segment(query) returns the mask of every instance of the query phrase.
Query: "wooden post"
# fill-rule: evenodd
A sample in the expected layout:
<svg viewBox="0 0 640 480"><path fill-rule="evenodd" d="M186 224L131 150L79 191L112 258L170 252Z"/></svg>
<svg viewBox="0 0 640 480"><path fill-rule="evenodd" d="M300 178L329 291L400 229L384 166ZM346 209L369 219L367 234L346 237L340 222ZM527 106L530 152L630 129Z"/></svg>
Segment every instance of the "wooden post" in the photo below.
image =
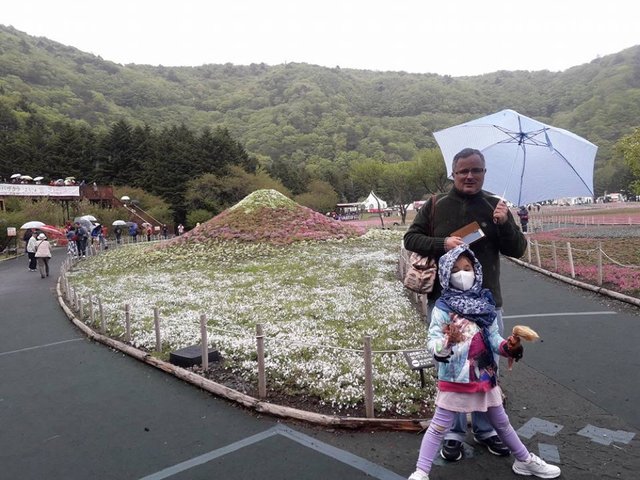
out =
<svg viewBox="0 0 640 480"><path fill-rule="evenodd" d="M536 239L535 244L535 250L537 265L539 267L541 267L541 260L539 248L539 243Z"/></svg>
<svg viewBox="0 0 640 480"><path fill-rule="evenodd" d="M258 364L258 392L259 398L266 398L266 376L265 372L264 351L264 341L263 324L257 324L256 327L257 356Z"/></svg>
<svg viewBox="0 0 640 480"><path fill-rule="evenodd" d="M373 384L372 359L371 336L364 336L364 363L365 385L365 390L364 395L366 418L374 418L373 397Z"/></svg>
<svg viewBox="0 0 640 480"><path fill-rule="evenodd" d="M161 333L160 328L160 322L159 311L158 307L154 307L153 310L154 318L154 322L156 342L156 350L157 352L161 352L162 348Z"/></svg>
<svg viewBox="0 0 640 480"><path fill-rule="evenodd" d="M552 241L552 253L554 265L554 271L558 272L558 262L557 255L556 242L554 241Z"/></svg>
<svg viewBox="0 0 640 480"><path fill-rule="evenodd" d="M83 298L79 297L77 303L78 301L78 314L80 321L84 322L84 312L82 299Z"/></svg>
<svg viewBox="0 0 640 480"><path fill-rule="evenodd" d="M89 300L89 307L90 323L93 327L94 324L95 318L94 310L93 299L90 295Z"/></svg>
<svg viewBox="0 0 640 480"><path fill-rule="evenodd" d="M575 278L575 271L571 247L570 242L567 242L567 250L569 263L570 269L570 273L572 278Z"/></svg>
<svg viewBox="0 0 640 480"><path fill-rule="evenodd" d="M97 297L98 306L100 319L100 331L103 335L106 331L106 327L104 313L103 308L100 297Z"/></svg>
<svg viewBox="0 0 640 480"><path fill-rule="evenodd" d="M129 343L131 339L131 334L130 315L130 306L129 304L125 304L125 340L128 344Z"/></svg>
<svg viewBox="0 0 640 480"><path fill-rule="evenodd" d="M75 310L78 310L78 297L77 292L75 288L73 288L73 306Z"/></svg>
<svg viewBox="0 0 640 480"><path fill-rule="evenodd" d="M202 367L203 371L208 371L208 337L206 315L202 314L200 317L201 341L202 351L201 350L202 362Z"/></svg>
<svg viewBox="0 0 640 480"><path fill-rule="evenodd" d="M597 284L598 286L602 286L603 282L603 260L602 243L598 241L597 267Z"/></svg>
<svg viewBox="0 0 640 480"><path fill-rule="evenodd" d="M528 263L531 264L532 257L531 252L531 240L527 239L527 253Z"/></svg>

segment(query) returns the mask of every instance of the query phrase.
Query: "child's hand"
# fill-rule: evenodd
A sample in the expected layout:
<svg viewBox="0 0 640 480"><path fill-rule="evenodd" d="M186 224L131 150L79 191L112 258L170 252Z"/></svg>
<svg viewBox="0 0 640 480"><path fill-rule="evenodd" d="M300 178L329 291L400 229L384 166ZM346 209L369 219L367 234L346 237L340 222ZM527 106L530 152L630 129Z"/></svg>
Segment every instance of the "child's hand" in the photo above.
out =
<svg viewBox="0 0 640 480"><path fill-rule="evenodd" d="M443 329L445 335L448 340L446 345L454 345L464 340L461 323L456 322L456 317L455 313L453 318L452 316L452 323L447 324Z"/></svg>

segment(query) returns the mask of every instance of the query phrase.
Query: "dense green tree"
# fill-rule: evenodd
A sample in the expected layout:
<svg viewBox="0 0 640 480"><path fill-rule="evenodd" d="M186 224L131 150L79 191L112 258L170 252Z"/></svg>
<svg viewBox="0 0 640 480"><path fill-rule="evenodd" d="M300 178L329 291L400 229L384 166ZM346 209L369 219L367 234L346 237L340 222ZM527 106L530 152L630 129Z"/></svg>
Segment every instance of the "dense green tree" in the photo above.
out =
<svg viewBox="0 0 640 480"><path fill-rule="evenodd" d="M338 195L331 185L327 182L322 180L317 179L311 181L308 186L308 191L295 196L294 200L301 205L306 206L318 212L323 213L334 211L336 205L339 199Z"/></svg>
<svg viewBox="0 0 640 480"><path fill-rule="evenodd" d="M134 155L134 145L132 135L132 127L126 120L120 120L112 125L108 133L103 139L101 149L102 158L100 162L101 166L99 173L101 178L108 179L112 183L119 185L129 185L133 183L133 175L140 170L140 165Z"/></svg>
<svg viewBox="0 0 640 480"><path fill-rule="evenodd" d="M447 176L446 169L441 152L437 149L426 149L421 151L414 157L415 176L422 186L423 190L423 195L439 193L449 189L450 181Z"/></svg>
<svg viewBox="0 0 640 480"><path fill-rule="evenodd" d="M618 142L617 147L618 151L620 151L628 168L633 178L628 188L629 192L640 196L640 128L636 128L632 133L624 137Z"/></svg>
<svg viewBox="0 0 640 480"><path fill-rule="evenodd" d="M420 178L416 174L416 162L405 162L386 164L382 172L381 185L381 192L385 194L385 197L391 200L392 204L398 206L402 224L405 224L407 211L408 206L414 201L422 196L424 192L424 188Z"/></svg>

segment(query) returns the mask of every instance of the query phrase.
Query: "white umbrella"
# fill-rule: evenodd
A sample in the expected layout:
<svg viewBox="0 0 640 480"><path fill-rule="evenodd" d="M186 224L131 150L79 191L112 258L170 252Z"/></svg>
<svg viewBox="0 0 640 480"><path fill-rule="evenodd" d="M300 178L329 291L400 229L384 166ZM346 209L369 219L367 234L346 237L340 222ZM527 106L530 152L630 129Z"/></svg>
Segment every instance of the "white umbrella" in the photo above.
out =
<svg viewBox="0 0 640 480"><path fill-rule="evenodd" d="M434 136L443 154L448 174L452 174L452 158L466 147L480 150L485 158L487 170L483 188L496 194L501 194L506 199L517 205L522 205L556 198L580 196L593 196L593 171L597 146L569 131L547 125L511 110L505 110L436 132Z"/></svg>
<svg viewBox="0 0 640 480"><path fill-rule="evenodd" d="M115 220L112 224L112 226L126 226L127 224L128 223L122 220Z"/></svg>
<svg viewBox="0 0 640 480"><path fill-rule="evenodd" d="M22 175L21 174L20 179L30 181L34 179L31 176L27 175Z"/></svg>
<svg viewBox="0 0 640 480"><path fill-rule="evenodd" d="M13 179L21 177L21 174L19 173L18 173L11 175L11 177L9 178Z"/></svg>
<svg viewBox="0 0 640 480"><path fill-rule="evenodd" d="M90 222L96 222L98 221L95 216L91 215L84 215L80 217L77 218L88 220Z"/></svg>
<svg viewBox="0 0 640 480"><path fill-rule="evenodd" d="M37 229L41 227L45 226L45 223L38 221L29 221L24 224L19 228L22 229L31 229L35 228Z"/></svg>
<svg viewBox="0 0 640 480"><path fill-rule="evenodd" d="M44 179L44 177L40 176L38 176L32 179L35 181L40 181Z"/></svg>
<svg viewBox="0 0 640 480"><path fill-rule="evenodd" d="M78 217L74 218L74 224L77 223L84 227L89 231L91 231L92 230L94 226L92 222L88 219L83 216L82 217Z"/></svg>

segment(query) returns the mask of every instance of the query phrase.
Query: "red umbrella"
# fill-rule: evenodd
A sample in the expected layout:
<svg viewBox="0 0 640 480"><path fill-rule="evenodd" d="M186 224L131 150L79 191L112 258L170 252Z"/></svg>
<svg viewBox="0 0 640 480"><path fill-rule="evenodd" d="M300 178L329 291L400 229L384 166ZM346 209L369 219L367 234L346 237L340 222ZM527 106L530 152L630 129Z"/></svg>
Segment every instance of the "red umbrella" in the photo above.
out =
<svg viewBox="0 0 640 480"><path fill-rule="evenodd" d="M45 225L41 227L38 227L38 231L39 230L44 233L48 236L60 238L66 238L64 231L60 228L53 226L49 225Z"/></svg>

